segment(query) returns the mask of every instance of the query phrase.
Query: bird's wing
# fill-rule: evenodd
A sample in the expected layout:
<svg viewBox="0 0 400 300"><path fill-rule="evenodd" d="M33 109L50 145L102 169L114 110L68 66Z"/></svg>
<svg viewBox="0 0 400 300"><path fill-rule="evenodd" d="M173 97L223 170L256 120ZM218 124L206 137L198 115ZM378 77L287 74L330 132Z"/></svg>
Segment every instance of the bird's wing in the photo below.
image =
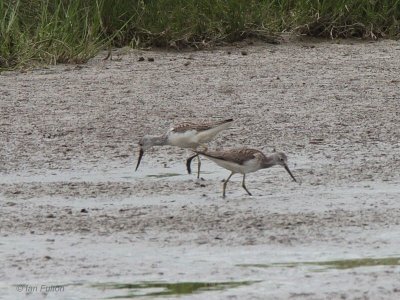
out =
<svg viewBox="0 0 400 300"><path fill-rule="evenodd" d="M233 162L238 164L241 165L245 164L245 162L256 158L260 158L264 157L264 154L258 150L252 149L245 148L241 149L229 149L218 151L211 151L213 150L205 151L198 151L196 152L207 157L223 160Z"/></svg>
<svg viewBox="0 0 400 300"><path fill-rule="evenodd" d="M194 123L190 122L184 122L176 125L171 128L171 131L176 132L183 132L193 130L199 132L208 130L225 123L231 122L234 120L232 119L228 119L223 121L215 122Z"/></svg>

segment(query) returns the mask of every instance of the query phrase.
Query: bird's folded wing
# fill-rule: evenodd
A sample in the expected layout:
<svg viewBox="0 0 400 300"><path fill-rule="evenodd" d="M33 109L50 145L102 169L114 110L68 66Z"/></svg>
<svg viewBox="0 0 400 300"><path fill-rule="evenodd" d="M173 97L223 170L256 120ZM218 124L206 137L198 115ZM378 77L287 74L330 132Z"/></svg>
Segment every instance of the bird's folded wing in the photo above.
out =
<svg viewBox="0 0 400 300"><path fill-rule="evenodd" d="M247 161L263 156L263 155L260 151L253 149L226 149L228 150L220 151L198 151L196 152L207 157L233 162L242 165Z"/></svg>
<svg viewBox="0 0 400 300"><path fill-rule="evenodd" d="M234 120L230 119L229 119L217 122L191 123L193 122L184 122L176 125L171 128L171 131L178 132L184 132L190 130L194 130L199 132L201 131L205 131L228 122L232 122Z"/></svg>

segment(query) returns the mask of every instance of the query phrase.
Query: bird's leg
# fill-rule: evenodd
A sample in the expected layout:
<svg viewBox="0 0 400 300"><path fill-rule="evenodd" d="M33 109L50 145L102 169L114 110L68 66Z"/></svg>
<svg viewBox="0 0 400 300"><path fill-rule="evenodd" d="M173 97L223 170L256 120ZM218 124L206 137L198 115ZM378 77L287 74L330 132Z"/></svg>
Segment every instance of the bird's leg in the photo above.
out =
<svg viewBox="0 0 400 300"><path fill-rule="evenodd" d="M227 184L230 179L234 173L232 172L230 175L225 181L223 185L223 197L224 199L226 195L225 193Z"/></svg>
<svg viewBox="0 0 400 300"><path fill-rule="evenodd" d="M251 196L252 195L248 190L245 185L245 174L243 174L243 177L242 186L246 191L248 194L249 195Z"/></svg>
<svg viewBox="0 0 400 300"><path fill-rule="evenodd" d="M191 174L191 161L196 157L198 157L198 154L196 154L192 156L187 159L186 164L188 174Z"/></svg>
<svg viewBox="0 0 400 300"><path fill-rule="evenodd" d="M198 163L198 168L197 179L201 178L200 177L200 173L201 163L200 157L201 156L197 155Z"/></svg>

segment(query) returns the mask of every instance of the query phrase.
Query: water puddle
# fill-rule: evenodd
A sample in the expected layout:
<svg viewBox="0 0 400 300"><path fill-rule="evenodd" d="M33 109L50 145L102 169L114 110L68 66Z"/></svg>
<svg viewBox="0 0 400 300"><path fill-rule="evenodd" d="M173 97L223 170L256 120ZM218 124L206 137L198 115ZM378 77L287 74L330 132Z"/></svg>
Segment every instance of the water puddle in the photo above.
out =
<svg viewBox="0 0 400 300"><path fill-rule="evenodd" d="M241 264L237 266L246 267L268 268L275 267L280 267L293 268L301 266L313 266L324 267L324 269L349 269L361 267L387 266L395 266L400 265L400 257L388 257L384 258L367 258L355 259L337 260L327 261L305 262L282 263L262 264Z"/></svg>
<svg viewBox="0 0 400 300"><path fill-rule="evenodd" d="M146 177L155 178L163 178L170 177L179 176L182 174L174 173L164 173L160 174L154 174L146 175Z"/></svg>
<svg viewBox="0 0 400 300"><path fill-rule="evenodd" d="M223 290L252 284L260 281L244 281L240 282L180 282L176 283L156 282L144 282L128 284L112 283L97 284L92 286L104 290L123 290L125 295L121 295L109 297L106 299L121 299L149 296L161 296L184 295L208 291Z"/></svg>

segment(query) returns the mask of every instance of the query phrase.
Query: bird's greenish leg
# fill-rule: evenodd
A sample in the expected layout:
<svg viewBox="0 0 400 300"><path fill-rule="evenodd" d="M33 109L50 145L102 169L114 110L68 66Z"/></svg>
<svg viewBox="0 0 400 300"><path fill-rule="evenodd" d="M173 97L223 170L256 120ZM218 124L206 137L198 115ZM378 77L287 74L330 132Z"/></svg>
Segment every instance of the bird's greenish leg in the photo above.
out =
<svg viewBox="0 0 400 300"><path fill-rule="evenodd" d="M243 177L242 186L246 191L248 194L249 195L251 196L252 195L248 190L245 185L245 174L243 174Z"/></svg>
<svg viewBox="0 0 400 300"><path fill-rule="evenodd" d="M230 179L234 173L232 172L230 175L225 181L223 185L223 197L224 199L226 195L225 193L227 184Z"/></svg>
<svg viewBox="0 0 400 300"><path fill-rule="evenodd" d="M201 164L200 156L199 155L197 156L198 162L198 168L197 179L199 179L200 178L200 174Z"/></svg>

